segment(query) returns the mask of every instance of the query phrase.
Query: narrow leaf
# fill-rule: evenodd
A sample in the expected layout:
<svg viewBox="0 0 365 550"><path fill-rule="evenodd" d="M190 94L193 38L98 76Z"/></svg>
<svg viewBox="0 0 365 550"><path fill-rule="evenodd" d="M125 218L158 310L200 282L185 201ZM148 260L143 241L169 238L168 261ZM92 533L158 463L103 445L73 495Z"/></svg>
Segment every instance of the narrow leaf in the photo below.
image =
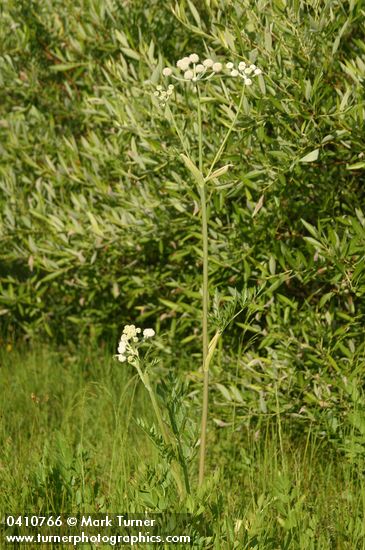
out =
<svg viewBox="0 0 365 550"><path fill-rule="evenodd" d="M140 60L140 54L133 50L134 49L122 47L121 49L124 54L128 57L138 61Z"/></svg>
<svg viewBox="0 0 365 550"><path fill-rule="evenodd" d="M300 159L299 162L308 163L313 162L317 160L319 155L319 149L315 149Z"/></svg>
<svg viewBox="0 0 365 550"><path fill-rule="evenodd" d="M262 195L259 199L259 200L255 206L252 216L253 217L259 212L263 205L264 199L264 195Z"/></svg>
<svg viewBox="0 0 365 550"><path fill-rule="evenodd" d="M204 367L204 371L208 371L209 369L209 365L213 356L216 346L221 334L218 330L214 336L209 343L208 350L208 354L205 360Z"/></svg>
<svg viewBox="0 0 365 550"><path fill-rule="evenodd" d="M216 388L219 389L224 398L228 401L232 401L232 398L230 393L228 389L223 385L219 383L216 383Z"/></svg>
<svg viewBox="0 0 365 550"><path fill-rule="evenodd" d="M209 175L205 180L207 182L212 179L218 178L227 172L231 166L233 166L232 164L228 164L224 166L220 168L219 168Z"/></svg>
<svg viewBox="0 0 365 550"><path fill-rule="evenodd" d="M103 235L102 231L101 231L96 219L92 213L91 212L87 212L87 215L89 219L93 230L97 235L102 236L104 236Z"/></svg>
<svg viewBox="0 0 365 550"><path fill-rule="evenodd" d="M193 3L189 0L188 0L188 4L191 12L199 28L200 26L201 28L201 21L200 16L196 8Z"/></svg>
<svg viewBox="0 0 365 550"><path fill-rule="evenodd" d="M50 66L50 70L53 72L64 72L72 70L80 67L84 67L88 65L89 64L85 63L80 62L82 63L77 63L57 64Z"/></svg>
<svg viewBox="0 0 365 550"><path fill-rule="evenodd" d="M204 187L205 181L203 174L200 171L196 166L191 160L190 158L183 154L180 155L183 160L185 165L193 176L196 182L200 187Z"/></svg>
<svg viewBox="0 0 365 550"><path fill-rule="evenodd" d="M320 234L318 230L312 225L303 219L301 219L301 221L308 231L310 232L312 236L316 238L316 239L320 237Z"/></svg>
<svg viewBox="0 0 365 550"><path fill-rule="evenodd" d="M350 165L346 166L347 170L360 170L364 168L365 168L365 162L363 161Z"/></svg>

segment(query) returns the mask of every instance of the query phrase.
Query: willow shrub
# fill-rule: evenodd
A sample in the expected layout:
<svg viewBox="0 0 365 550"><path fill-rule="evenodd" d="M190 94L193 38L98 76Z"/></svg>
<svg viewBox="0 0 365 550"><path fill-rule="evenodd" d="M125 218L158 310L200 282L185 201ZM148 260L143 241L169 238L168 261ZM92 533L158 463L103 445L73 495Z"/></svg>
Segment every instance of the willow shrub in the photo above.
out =
<svg viewBox="0 0 365 550"><path fill-rule="evenodd" d="M138 1L126 6L110 0L66 3L61 1L6 2L1 8L0 73L1 86L0 239L0 310L3 328L10 332L48 335L59 340L114 336L122 322L145 322L166 333L165 350L178 338L180 355L191 352L200 335L200 300L201 268L198 196L189 183L185 167L177 160L178 140L152 96L165 63L197 50L223 59L258 61L265 74L260 91L247 93L243 112L229 140L222 162L234 165L208 198L211 293L217 288L223 300L234 291L266 286L257 305L259 310L249 324L237 316L223 349L246 349L252 335L254 343L247 352L256 366L230 388L223 374L217 374L217 386L227 399L240 401L251 376L258 382L257 405L264 412L277 392L294 392L290 404L293 414L312 403L326 410L335 376L345 385L364 355L363 333L365 276L364 269L363 150L365 47L362 31L363 13L361 0L323 2L320 7L308 1L239 1L232 5L214 0L199 4L181 1L172 7ZM205 107L205 122L212 154L225 132L224 124L233 114L229 100L219 92ZM194 126L189 104L180 89L176 97L178 115L193 154L196 148ZM277 381L277 372L283 372L283 385L267 384L267 376ZM233 98L239 96L239 83L228 83ZM315 375L327 384L317 391ZM231 360L221 351L220 365Z"/></svg>

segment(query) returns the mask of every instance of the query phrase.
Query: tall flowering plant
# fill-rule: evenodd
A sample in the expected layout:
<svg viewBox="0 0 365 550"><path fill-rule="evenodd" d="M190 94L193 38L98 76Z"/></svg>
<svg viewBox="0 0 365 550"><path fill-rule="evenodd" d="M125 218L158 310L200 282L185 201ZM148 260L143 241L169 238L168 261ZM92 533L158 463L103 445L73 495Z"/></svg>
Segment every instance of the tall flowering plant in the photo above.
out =
<svg viewBox="0 0 365 550"><path fill-rule="evenodd" d="M208 315L209 311L208 238L208 218L206 194L209 181L218 178L228 171L230 164L216 168L221 158L227 142L241 111L246 87L251 86L255 77L259 77L262 73L261 69L255 65L241 61L236 64L231 61L224 63L208 58L201 61L196 52L178 60L175 67L165 67L162 71L162 75L167 80L167 84L157 86L154 95L162 108L164 108L168 117L172 122L185 153L181 153L181 158L197 187L200 199L201 225L203 261L202 292L202 368L204 373L201 426L199 466L199 486L203 485L205 470L206 443L208 412L209 380L209 364L220 336L222 329L218 329L209 342ZM202 87L213 79L223 79L230 78L239 80L241 87L241 93L235 115L212 161L206 165L203 146L202 103ZM172 81L177 85L187 85L194 94L197 118L197 139L198 143L197 162L188 152L183 138L183 134L169 105L174 94L175 86Z"/></svg>
<svg viewBox="0 0 365 550"><path fill-rule="evenodd" d="M189 490L188 478L184 474L184 465L180 463L177 458L179 455L174 437L169 431L164 421L162 413L152 385L150 381L148 370L148 363L144 358L140 351L143 346L147 341L155 336L155 331L151 328L142 329L133 325L126 325L123 330L118 346L118 351L116 358L122 363L126 362L135 368L140 379L148 393L165 447L172 450L171 471L179 494L182 499Z"/></svg>

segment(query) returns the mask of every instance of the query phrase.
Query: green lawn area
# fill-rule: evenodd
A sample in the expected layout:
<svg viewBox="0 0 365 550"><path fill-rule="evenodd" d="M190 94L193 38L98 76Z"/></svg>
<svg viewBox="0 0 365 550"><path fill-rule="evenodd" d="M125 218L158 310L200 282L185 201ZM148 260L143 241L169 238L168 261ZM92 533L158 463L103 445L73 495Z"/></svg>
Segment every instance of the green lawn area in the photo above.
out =
<svg viewBox="0 0 365 550"><path fill-rule="evenodd" d="M201 492L196 492L197 464L192 463L190 473L193 490L186 500L179 502L173 482L154 446L136 421L141 417L147 425L154 421L145 394L130 368L117 362L101 350L56 351L38 347L32 350L2 352L1 360L2 413L0 482L2 487L0 506L2 512L18 514L24 511L51 512L55 514L125 512L185 512L204 517L212 532L195 547L207 548L308 549L359 549L364 547L364 514L365 492L363 474L358 463L347 458L341 450L310 428L305 435L291 432L291 424L281 416L270 415L234 429L209 423L208 483ZM348 448L357 444L350 431L347 435ZM197 414L196 404L192 398L190 415ZM217 402L212 406L217 413Z"/></svg>

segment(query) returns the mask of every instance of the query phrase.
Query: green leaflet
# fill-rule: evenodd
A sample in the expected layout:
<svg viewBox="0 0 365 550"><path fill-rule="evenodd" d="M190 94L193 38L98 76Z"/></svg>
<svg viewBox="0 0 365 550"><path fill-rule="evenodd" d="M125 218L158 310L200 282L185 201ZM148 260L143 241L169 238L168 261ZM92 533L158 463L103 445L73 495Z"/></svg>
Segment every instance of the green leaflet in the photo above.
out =
<svg viewBox="0 0 365 550"><path fill-rule="evenodd" d="M183 154L180 155L183 160L185 165L192 175L195 181L199 187L204 187L205 183L205 179L203 175L193 162L192 162L190 158Z"/></svg>

